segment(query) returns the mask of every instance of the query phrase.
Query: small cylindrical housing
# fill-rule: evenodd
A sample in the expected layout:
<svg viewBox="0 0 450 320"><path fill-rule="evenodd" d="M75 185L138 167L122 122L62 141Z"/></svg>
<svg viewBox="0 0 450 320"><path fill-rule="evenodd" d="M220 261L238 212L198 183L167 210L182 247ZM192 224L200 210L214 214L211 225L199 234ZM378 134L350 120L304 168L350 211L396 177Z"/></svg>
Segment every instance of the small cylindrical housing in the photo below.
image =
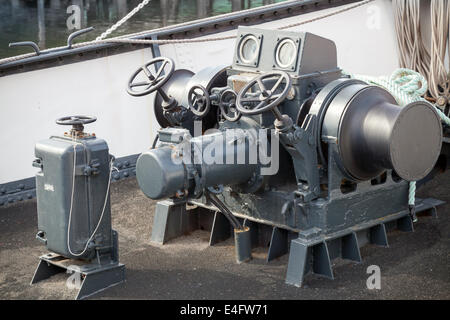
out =
<svg viewBox="0 0 450 320"><path fill-rule="evenodd" d="M187 191L191 195L194 190L220 185L236 185L249 181L255 173L259 165L250 162L250 153L255 151L251 148L252 143L244 134L240 136L229 136L225 131L212 134L205 135L186 140L178 144L165 145L142 153L138 159L136 166L136 173L138 182L141 189L147 196L153 199L159 199L176 196L178 194L185 195Z"/></svg>

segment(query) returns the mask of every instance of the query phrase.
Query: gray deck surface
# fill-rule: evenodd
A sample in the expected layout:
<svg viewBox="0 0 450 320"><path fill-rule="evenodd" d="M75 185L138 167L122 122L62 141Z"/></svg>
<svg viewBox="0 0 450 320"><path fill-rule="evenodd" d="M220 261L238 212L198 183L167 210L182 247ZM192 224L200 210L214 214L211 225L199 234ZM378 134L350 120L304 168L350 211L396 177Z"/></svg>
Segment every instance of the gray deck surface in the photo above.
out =
<svg viewBox="0 0 450 320"><path fill-rule="evenodd" d="M389 249L368 245L362 248L363 263L357 264L338 261L334 268L335 280L330 280L311 275L307 277L305 288L297 288L284 284L288 254L268 264L264 260L267 248L259 248L253 252L254 259L249 263L239 265L235 263L233 240L228 240L213 247L208 246L209 232L197 231L160 246L149 243L155 202L146 198L139 189L134 178L112 184L112 206L113 226L119 232L120 250L120 261L126 265L127 282L94 296L98 299L359 299L450 299L450 204L438 208L438 219L430 217L421 217L413 233L393 232L389 234ZM76 293L65 286L66 274L60 274L33 286L29 284L38 261L38 256L46 252L44 247L35 238L37 227L36 200L28 201L0 208L0 299L73 299ZM423 197L434 197L450 202L450 172L430 181L418 194ZM370 290L366 289L367 271L369 265L378 265L381 269L381 290Z"/></svg>

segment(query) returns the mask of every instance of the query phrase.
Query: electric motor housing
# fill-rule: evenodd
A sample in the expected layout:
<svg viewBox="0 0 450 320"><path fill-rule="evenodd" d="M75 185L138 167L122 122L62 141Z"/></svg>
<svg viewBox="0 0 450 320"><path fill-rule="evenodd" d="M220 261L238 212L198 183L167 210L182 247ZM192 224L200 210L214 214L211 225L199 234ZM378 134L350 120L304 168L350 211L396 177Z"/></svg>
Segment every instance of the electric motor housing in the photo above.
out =
<svg viewBox="0 0 450 320"><path fill-rule="evenodd" d="M36 175L37 208L38 216L38 230L37 238L44 242L49 250L68 258L85 259L92 259L96 254L95 250L107 251L112 249L114 240L111 224L109 195L107 191L110 177L110 158L108 145L105 141L92 135L84 134L74 139L70 136L53 136L36 144L35 149L36 160L32 164L41 169ZM70 251L75 254L81 253L97 225L104 209L103 216L94 237L85 252L79 256L72 255ZM76 152L76 164L74 172L74 152Z"/></svg>

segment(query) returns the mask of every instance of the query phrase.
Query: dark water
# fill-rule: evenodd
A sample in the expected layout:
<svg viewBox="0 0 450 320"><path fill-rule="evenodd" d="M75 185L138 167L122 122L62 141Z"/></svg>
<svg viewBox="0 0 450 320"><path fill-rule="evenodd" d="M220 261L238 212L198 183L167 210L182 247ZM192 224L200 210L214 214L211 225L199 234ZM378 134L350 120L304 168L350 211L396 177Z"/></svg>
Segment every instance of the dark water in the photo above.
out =
<svg viewBox="0 0 450 320"><path fill-rule="evenodd" d="M0 0L0 58L11 56L32 51L32 48L8 48L9 42L28 41L35 41L41 49L49 48L66 44L68 35L77 29L69 30L66 22L72 15L74 11L67 12L68 6L75 5L80 9L79 22L81 28L92 26L96 29L85 35L80 36L76 41L86 41L94 39L138 5L143 0ZM221 14L283 1L285 0L150 0L152 1L110 36L114 36L132 33Z"/></svg>

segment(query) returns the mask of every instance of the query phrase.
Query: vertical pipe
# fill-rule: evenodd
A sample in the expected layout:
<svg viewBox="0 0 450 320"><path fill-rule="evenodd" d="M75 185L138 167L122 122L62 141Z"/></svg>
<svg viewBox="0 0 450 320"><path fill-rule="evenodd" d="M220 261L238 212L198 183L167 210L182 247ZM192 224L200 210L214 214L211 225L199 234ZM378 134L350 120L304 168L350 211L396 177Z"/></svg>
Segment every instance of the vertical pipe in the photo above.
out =
<svg viewBox="0 0 450 320"><path fill-rule="evenodd" d="M243 9L244 5L243 0L231 0L232 8L233 13L235 11L239 11Z"/></svg>
<svg viewBox="0 0 450 320"><path fill-rule="evenodd" d="M46 38L45 17L45 13L44 0L38 0L37 6L38 22L38 41L40 49L42 49L46 48Z"/></svg>

